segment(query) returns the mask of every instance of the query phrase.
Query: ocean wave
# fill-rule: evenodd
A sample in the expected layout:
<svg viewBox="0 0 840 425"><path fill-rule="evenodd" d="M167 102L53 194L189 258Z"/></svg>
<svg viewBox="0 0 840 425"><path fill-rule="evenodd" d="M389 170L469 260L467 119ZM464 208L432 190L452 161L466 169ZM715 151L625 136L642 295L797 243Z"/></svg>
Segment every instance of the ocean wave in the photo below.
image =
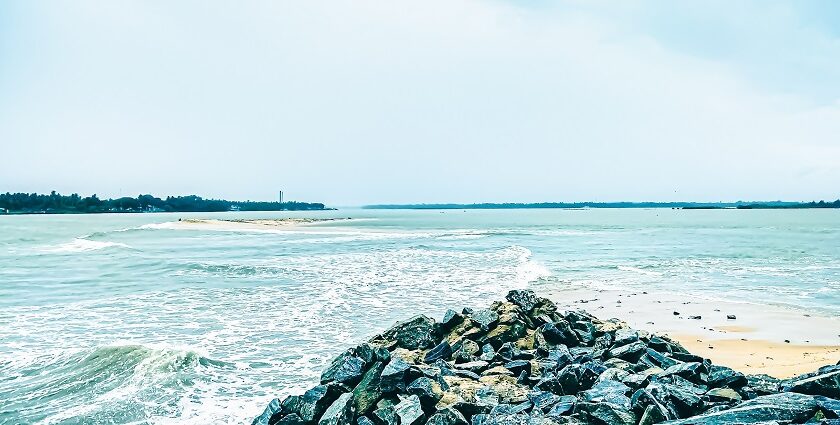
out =
<svg viewBox="0 0 840 425"><path fill-rule="evenodd" d="M73 241L54 246L45 247L42 251L49 252L81 252L94 251L109 248L132 248L128 245L123 243L107 241L98 241L82 238L76 238Z"/></svg>
<svg viewBox="0 0 840 425"><path fill-rule="evenodd" d="M7 418L28 423L87 422L129 422L143 420L153 415L174 414L173 406L178 400L172 398L177 392L208 375L212 369L234 369L234 364L206 357L195 350L147 346L138 344L127 344L101 347L70 353L51 353L28 358L24 357L5 362L2 366L9 379L0 380L0 397L5 404L0 420ZM155 403L143 403L141 399Z"/></svg>

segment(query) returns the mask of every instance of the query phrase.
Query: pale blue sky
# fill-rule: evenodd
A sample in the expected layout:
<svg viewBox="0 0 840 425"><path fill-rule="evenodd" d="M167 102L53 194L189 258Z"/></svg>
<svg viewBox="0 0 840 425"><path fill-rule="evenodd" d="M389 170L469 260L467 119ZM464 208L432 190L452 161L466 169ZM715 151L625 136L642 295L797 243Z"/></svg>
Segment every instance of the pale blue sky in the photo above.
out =
<svg viewBox="0 0 840 425"><path fill-rule="evenodd" d="M463 202L486 201L837 199L840 195L840 3L795 1L641 2L364 1L3 1L0 10L0 191L58 191L101 195L190 194L237 199L273 199L282 187L291 198L343 205L388 202Z"/></svg>

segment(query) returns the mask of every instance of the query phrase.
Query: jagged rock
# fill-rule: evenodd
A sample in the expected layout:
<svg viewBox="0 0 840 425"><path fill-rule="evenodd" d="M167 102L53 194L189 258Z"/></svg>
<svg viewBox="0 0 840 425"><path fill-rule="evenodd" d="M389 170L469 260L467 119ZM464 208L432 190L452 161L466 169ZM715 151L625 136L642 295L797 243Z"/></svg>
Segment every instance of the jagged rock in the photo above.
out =
<svg viewBox="0 0 840 425"><path fill-rule="evenodd" d="M478 354L480 349L478 344L471 340L467 339L459 342L451 348L455 349L455 353L453 354L453 358L455 362L469 362L473 360L475 355Z"/></svg>
<svg viewBox="0 0 840 425"><path fill-rule="evenodd" d="M406 388L406 392L412 395L416 395L424 406L434 406L443 396L443 391L439 383L427 377L420 377L410 383Z"/></svg>
<svg viewBox="0 0 840 425"><path fill-rule="evenodd" d="M545 411L551 408L555 404L560 401L560 396L550 392L545 391L533 390L528 395L528 399L532 404L534 408L541 411Z"/></svg>
<svg viewBox="0 0 840 425"><path fill-rule="evenodd" d="M805 394L816 395L820 395L831 398L840 398L840 366L827 366L819 369L818 373L806 374L783 382L781 387L783 391L790 391Z"/></svg>
<svg viewBox="0 0 840 425"><path fill-rule="evenodd" d="M730 368L716 365L712 365L709 372L708 379L708 385L714 387L719 387L724 386L735 389L738 389L748 384L747 378L743 373L737 372Z"/></svg>
<svg viewBox="0 0 840 425"><path fill-rule="evenodd" d="M776 393L780 391L781 381L778 379L765 374L760 374L758 375L747 375L747 381L750 388L760 395L767 395Z"/></svg>
<svg viewBox="0 0 840 425"><path fill-rule="evenodd" d="M381 372L380 383L380 387L383 392L391 392L401 390L405 390L405 382L406 373L411 366L399 357L394 356Z"/></svg>
<svg viewBox="0 0 840 425"><path fill-rule="evenodd" d="M815 396L814 398L820 410L826 418L831 419L836 419L840 418L840 400L838 400L822 396Z"/></svg>
<svg viewBox="0 0 840 425"><path fill-rule="evenodd" d="M495 350L491 344L485 344L481 347L481 351L479 356L479 360L486 361L492 361L496 354Z"/></svg>
<svg viewBox="0 0 840 425"><path fill-rule="evenodd" d="M549 411L547 414L549 416L560 416L565 415L572 412L577 402L577 398L572 395L563 395L559 399Z"/></svg>
<svg viewBox="0 0 840 425"><path fill-rule="evenodd" d="M388 340L396 341L397 345L408 350L413 350L429 348L435 344L435 324L434 320L422 315L418 315L407 321L398 323L393 327L384 333L382 337Z"/></svg>
<svg viewBox="0 0 840 425"><path fill-rule="evenodd" d="M385 367L382 362L377 362L367 371L357 386L354 388L353 393L354 408L358 414L363 415L369 412L380 398L383 393L380 383L380 376Z"/></svg>
<svg viewBox="0 0 840 425"><path fill-rule="evenodd" d="M399 419L396 413L395 405L378 406L376 410L374 410L372 418L374 422L378 425L399 425Z"/></svg>
<svg viewBox="0 0 840 425"><path fill-rule="evenodd" d="M640 341L637 341L624 345L609 350L610 357L619 358L633 362L637 361L646 351L647 348L644 343Z"/></svg>
<svg viewBox="0 0 840 425"><path fill-rule="evenodd" d="M487 331L493 326L497 324L499 320L499 314L491 310L487 309L480 309L482 310L477 310L470 316L472 320L478 324L482 330Z"/></svg>
<svg viewBox="0 0 840 425"><path fill-rule="evenodd" d="M658 403L664 406L674 418L683 418L698 414L703 410L704 404L702 400L698 395L691 391L672 384L652 383L646 389Z"/></svg>
<svg viewBox="0 0 840 425"><path fill-rule="evenodd" d="M446 311L443 318L440 323L441 327L445 330L449 330L460 324L464 321L464 316L460 314L455 311L450 309Z"/></svg>
<svg viewBox="0 0 840 425"><path fill-rule="evenodd" d="M578 403L577 408L587 413L594 423L600 425L636 425L636 416L626 408L605 402L599 403Z"/></svg>
<svg viewBox="0 0 840 425"><path fill-rule="evenodd" d="M533 291L529 290L512 290L507 294L506 299L512 303L520 307L525 313L529 313L537 304L537 299L536 295Z"/></svg>
<svg viewBox="0 0 840 425"><path fill-rule="evenodd" d="M253 420L251 425L268 425L270 419L275 413L279 411L281 407L279 398L273 398L269 403L262 413Z"/></svg>
<svg viewBox="0 0 840 425"><path fill-rule="evenodd" d="M302 396L290 397L282 403L281 413L296 413L305 423L311 423L317 420L323 413L337 398L343 392L341 386L334 384L316 386L305 392Z"/></svg>
<svg viewBox="0 0 840 425"><path fill-rule="evenodd" d="M356 421L356 425L376 425L372 420L365 416L359 416Z"/></svg>
<svg viewBox="0 0 840 425"><path fill-rule="evenodd" d="M419 397L415 395L411 395L404 398L394 407L396 415L398 416L400 425L418 425L423 423L424 415Z"/></svg>
<svg viewBox="0 0 840 425"><path fill-rule="evenodd" d="M612 404L620 407L624 409L630 409L631 399L626 395L631 389L621 382L610 380L604 380L595 384L592 388L581 393L584 401L595 403L599 403L603 402Z"/></svg>
<svg viewBox="0 0 840 425"><path fill-rule="evenodd" d="M352 425L354 413L353 408L352 393L344 393L335 400L323 414L318 422L318 425Z"/></svg>
<svg viewBox="0 0 840 425"><path fill-rule="evenodd" d="M276 413L269 419L268 424L271 425L304 425L307 423L302 420L299 415L295 413L291 413L286 415L279 415Z"/></svg>
<svg viewBox="0 0 840 425"><path fill-rule="evenodd" d="M678 363L666 369L659 375L664 377L671 375L676 375L694 382L698 382L707 380L702 376L708 373L705 364L696 362L690 362L688 363Z"/></svg>
<svg viewBox="0 0 840 425"><path fill-rule="evenodd" d="M800 423L808 420L814 415L818 408L813 396L794 393L781 393L772 395L762 396L741 403L732 408L675 421L665 422L665 424L676 425L707 425L730 424L752 424L769 421L783 421Z"/></svg>
<svg viewBox="0 0 840 425"><path fill-rule="evenodd" d="M512 372L516 376L520 375L523 371L530 375L531 373L531 362L524 360L514 360L504 364L504 368Z"/></svg>
<svg viewBox="0 0 840 425"><path fill-rule="evenodd" d="M645 354L658 366L665 369L666 369L682 362L678 361L657 351L647 347Z"/></svg>
<svg viewBox="0 0 840 425"><path fill-rule="evenodd" d="M355 350L351 349L346 351L334 359L328 367L322 374L320 380L323 385L333 381L349 385L353 385L361 379L365 371L366 361L355 355Z"/></svg>
<svg viewBox="0 0 840 425"><path fill-rule="evenodd" d="M443 341L428 352L424 358L424 362L431 363L439 359L449 359L452 354L452 348L447 341Z"/></svg>
<svg viewBox="0 0 840 425"><path fill-rule="evenodd" d="M655 405L648 405L645 409L640 418L638 425L650 425L659 423L668 420L667 413L661 406Z"/></svg>
<svg viewBox="0 0 840 425"><path fill-rule="evenodd" d="M468 423L465 417L460 412L453 408L444 408L431 415L426 423L428 425L467 425Z"/></svg>
<svg viewBox="0 0 840 425"><path fill-rule="evenodd" d="M571 328L568 322L561 320L544 324L540 329L540 333L549 344L555 345L562 344L568 347L573 347L579 344L578 336Z"/></svg>
<svg viewBox="0 0 840 425"><path fill-rule="evenodd" d="M627 328L620 328L615 331L613 344L616 346L620 346L628 344L635 342L639 340L639 336L637 331L633 329Z"/></svg>
<svg viewBox="0 0 840 425"><path fill-rule="evenodd" d="M489 364L488 362L480 360L475 361L464 363L456 364L453 366L457 369L470 370L468 371L478 372L485 369Z"/></svg>
<svg viewBox="0 0 840 425"><path fill-rule="evenodd" d="M499 324L493 329L489 331L485 337L480 341L488 343L495 347L503 345L507 341L513 341L518 339L525 335L526 329L524 325L520 322L512 322L509 324Z"/></svg>

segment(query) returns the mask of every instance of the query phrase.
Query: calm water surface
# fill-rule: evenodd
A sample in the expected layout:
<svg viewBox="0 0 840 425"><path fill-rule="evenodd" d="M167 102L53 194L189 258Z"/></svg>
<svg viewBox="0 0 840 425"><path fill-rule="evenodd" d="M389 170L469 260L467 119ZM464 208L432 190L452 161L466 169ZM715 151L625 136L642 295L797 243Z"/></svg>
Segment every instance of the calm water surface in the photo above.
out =
<svg viewBox="0 0 840 425"><path fill-rule="evenodd" d="M840 315L840 211L832 210L550 210L380 211L351 209L331 212L26 216L0 216L0 423L245 423L260 412L269 399L312 386L328 360L343 349L418 311L438 317L449 307L484 306L514 288L614 288L670 291L746 302L779 304L814 314ZM290 217L352 217L358 220L329 223L297 229L270 229L263 231L185 229L173 222L182 217L271 218Z"/></svg>

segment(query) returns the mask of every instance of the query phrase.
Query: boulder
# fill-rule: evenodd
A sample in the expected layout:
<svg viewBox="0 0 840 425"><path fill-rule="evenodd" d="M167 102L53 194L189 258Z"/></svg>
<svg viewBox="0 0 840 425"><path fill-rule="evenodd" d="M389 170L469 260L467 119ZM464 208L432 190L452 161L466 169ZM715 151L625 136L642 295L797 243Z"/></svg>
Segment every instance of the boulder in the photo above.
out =
<svg viewBox="0 0 840 425"><path fill-rule="evenodd" d="M840 366L832 366L820 369L818 374L809 374L787 380L782 382L781 387L783 391L787 391L813 395L819 395L831 398L840 398Z"/></svg>
<svg viewBox="0 0 840 425"><path fill-rule="evenodd" d="M557 345L561 344L569 347L573 347L579 344L578 336L571 328L568 322L564 320L547 323L540 327L539 332L542 335L546 342L552 345Z"/></svg>
<svg viewBox="0 0 840 425"><path fill-rule="evenodd" d="M361 415L367 414L374 407L376 403L381 397L383 393L380 383L380 376L386 366L381 362L375 362L365 374L359 383L353 390L353 399L355 411Z"/></svg>
<svg viewBox="0 0 840 425"><path fill-rule="evenodd" d="M407 393L418 397L423 406L432 407L443 397L443 391L440 384L432 379L427 377L420 377L413 381L407 386L406 391Z"/></svg>
<svg viewBox="0 0 840 425"><path fill-rule="evenodd" d="M499 320L499 314L491 310L487 309L483 309L479 310L476 310L470 317L473 321L479 325L482 330L486 331L497 324Z"/></svg>
<svg viewBox="0 0 840 425"><path fill-rule="evenodd" d="M430 416L425 425L468 425L466 418L457 410L451 407L438 410L437 412Z"/></svg>
<svg viewBox="0 0 840 425"><path fill-rule="evenodd" d="M398 346L410 350L424 349L432 347L436 343L435 326L434 320L423 315L419 315L412 318L407 321L398 323L382 335L383 339L395 341Z"/></svg>
<svg viewBox="0 0 840 425"><path fill-rule="evenodd" d="M794 393L782 393L758 397L752 400L743 402L730 409L721 410L680 420L665 422L665 424L676 425L707 425L730 424L750 424L773 421L801 423L806 421L813 417L818 408L813 396Z"/></svg>
<svg viewBox="0 0 840 425"><path fill-rule="evenodd" d="M636 416L625 407L611 404L606 402L598 403L579 403L577 408L586 413L593 423L599 425L636 425Z"/></svg>
<svg viewBox="0 0 840 425"><path fill-rule="evenodd" d="M386 393L401 390L405 390L405 383L406 373L411 366L398 356L394 356L381 372L380 381L380 389Z"/></svg>
<svg viewBox="0 0 840 425"><path fill-rule="evenodd" d="M520 307L524 313L529 313L537 304L537 299L536 295L533 291L529 290L513 290L507 293L506 299L510 302Z"/></svg>
<svg viewBox="0 0 840 425"><path fill-rule="evenodd" d="M352 425L354 417L352 393L344 393L335 400L323 414L318 422L318 425Z"/></svg>
<svg viewBox="0 0 840 425"><path fill-rule="evenodd" d="M335 358L327 369L321 374L321 383L325 384L333 381L348 385L355 385L362 377L365 371L365 361L361 358L355 355L353 350L348 350Z"/></svg>
<svg viewBox="0 0 840 425"><path fill-rule="evenodd" d="M577 398L572 395L563 395L559 399L549 411L547 414L549 416L560 416L570 414L574 409L577 402Z"/></svg>
<svg viewBox="0 0 840 425"><path fill-rule="evenodd" d="M446 311L443 318L440 323L441 328L446 331L450 330L464 321L464 316L460 314L455 311L450 309Z"/></svg>
<svg viewBox="0 0 840 425"><path fill-rule="evenodd" d="M424 362L431 363L439 359L449 359L452 354L452 348L449 343L449 342L445 340L433 348L426 354L424 358Z"/></svg>
<svg viewBox="0 0 840 425"><path fill-rule="evenodd" d="M626 395L630 391L629 387L620 382L611 380L604 380L595 384L592 388L581 393L584 401L595 403L608 403L626 409L630 409L631 399Z"/></svg>
<svg viewBox="0 0 840 425"><path fill-rule="evenodd" d="M610 357L618 358L632 362L636 362L645 353L647 348L644 343L640 341L637 341L610 349L608 353Z"/></svg>
<svg viewBox="0 0 840 425"><path fill-rule="evenodd" d="M279 399L275 398L276 399L272 399L262 413L253 420L251 425L268 425L270 419L275 413L279 411L281 407Z"/></svg>
<svg viewBox="0 0 840 425"><path fill-rule="evenodd" d="M411 395L402 399L394 408L396 414L399 419L399 425L418 425L423 423L424 415L419 397L415 395Z"/></svg>

